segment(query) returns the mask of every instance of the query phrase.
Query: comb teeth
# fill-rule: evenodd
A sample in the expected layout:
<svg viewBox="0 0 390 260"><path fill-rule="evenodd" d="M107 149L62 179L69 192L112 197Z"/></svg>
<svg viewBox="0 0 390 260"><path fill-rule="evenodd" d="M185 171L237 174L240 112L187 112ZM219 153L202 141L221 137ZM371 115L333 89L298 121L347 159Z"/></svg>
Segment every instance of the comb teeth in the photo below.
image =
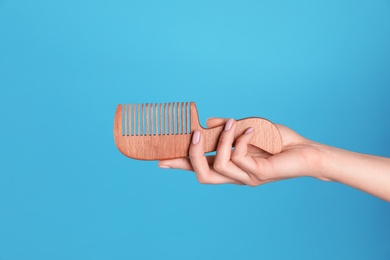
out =
<svg viewBox="0 0 390 260"><path fill-rule="evenodd" d="M191 132L190 125L191 125L190 118L190 102L168 102L170 103L148 104L124 104L122 107L122 136L135 136L158 135L177 135L188 134Z"/></svg>

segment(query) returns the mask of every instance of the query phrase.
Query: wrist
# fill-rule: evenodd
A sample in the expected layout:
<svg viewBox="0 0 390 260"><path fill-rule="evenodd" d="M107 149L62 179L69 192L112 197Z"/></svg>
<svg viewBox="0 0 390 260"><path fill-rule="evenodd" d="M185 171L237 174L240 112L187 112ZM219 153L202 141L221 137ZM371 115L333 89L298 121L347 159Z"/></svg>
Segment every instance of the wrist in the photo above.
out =
<svg viewBox="0 0 390 260"><path fill-rule="evenodd" d="M332 176L330 176L328 169L330 157L334 148L318 143L310 141L310 146L309 144L310 149L308 149L308 154L306 157L308 158L309 166L308 176L316 178L323 181L333 181Z"/></svg>

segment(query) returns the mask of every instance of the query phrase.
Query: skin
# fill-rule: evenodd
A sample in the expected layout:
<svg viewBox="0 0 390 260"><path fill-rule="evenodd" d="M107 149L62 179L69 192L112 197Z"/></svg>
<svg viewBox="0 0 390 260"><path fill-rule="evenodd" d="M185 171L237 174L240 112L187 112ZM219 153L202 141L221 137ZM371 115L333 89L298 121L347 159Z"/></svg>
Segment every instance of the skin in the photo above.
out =
<svg viewBox="0 0 390 260"><path fill-rule="evenodd" d="M204 147L204 139L200 132L196 131L193 133L192 142L189 149L189 157L177 159L160 161L158 165L162 168L173 168L194 171L199 182L205 184L220 184L229 183L243 185L256 186L275 181L305 176L309 176L325 181L336 181L361 190L390 202L390 159L376 156L360 154L328 146L308 140L283 125L276 125L280 132L283 140L282 152L274 155L269 154L260 149L249 144L254 134L251 127L236 140L234 150L232 146L236 124L234 119L211 118L206 122L209 128L225 124L225 129L221 134L215 156L205 156Z"/></svg>

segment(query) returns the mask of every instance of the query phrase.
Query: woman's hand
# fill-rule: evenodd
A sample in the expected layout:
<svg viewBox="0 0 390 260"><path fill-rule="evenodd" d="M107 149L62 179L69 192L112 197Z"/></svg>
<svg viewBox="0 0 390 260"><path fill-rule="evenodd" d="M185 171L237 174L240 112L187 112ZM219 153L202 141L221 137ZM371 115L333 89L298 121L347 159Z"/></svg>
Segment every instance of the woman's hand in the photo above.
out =
<svg viewBox="0 0 390 260"><path fill-rule="evenodd" d="M189 158L184 158L160 161L159 166L163 168L174 168L194 171L199 182L206 184L219 184L226 183L245 184L251 186L255 186L273 181L302 176L311 176L322 179L320 170L321 162L319 152L319 145L304 138L288 128L281 125L277 125L283 140L283 147L281 153L274 155L269 154L258 148L249 144L254 134L253 128L250 128L236 140L234 150L232 147L236 123L232 118L228 120L219 118L214 118L207 121L208 128L225 124L225 128L220 137L215 155L209 156L204 156L204 138L198 130L194 132L192 138L192 142L189 149Z"/></svg>
<svg viewBox="0 0 390 260"><path fill-rule="evenodd" d="M336 181L364 191L385 200L390 201L390 159L388 158L356 153L316 143L304 138L285 126L277 125L282 137L283 145L281 153L273 155L267 153L260 149L249 144L254 132L250 128L236 140L234 150L232 147L236 121L216 118L207 121L208 128L225 124L225 129L221 134L215 156L204 156L204 141L199 131L194 131L189 151L189 158L160 161L159 166L165 168L175 168L194 171L199 182L213 184L231 183L255 186L274 181L303 176L310 176L323 180Z"/></svg>

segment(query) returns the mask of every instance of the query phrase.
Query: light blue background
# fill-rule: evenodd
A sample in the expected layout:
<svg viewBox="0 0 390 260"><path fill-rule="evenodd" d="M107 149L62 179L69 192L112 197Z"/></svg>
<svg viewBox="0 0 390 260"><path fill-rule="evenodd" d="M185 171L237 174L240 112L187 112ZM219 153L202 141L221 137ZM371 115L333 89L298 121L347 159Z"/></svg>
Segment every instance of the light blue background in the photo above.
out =
<svg viewBox="0 0 390 260"><path fill-rule="evenodd" d="M309 178L288 180L253 188L229 185L213 186L197 184L194 173L159 169L156 163L131 160L121 155L115 147L112 134L113 117L117 103L196 101L203 125L208 116L235 117L260 116L288 126L310 139L354 151L390 157L390 4L389 0L367 1L99 1L0 0L0 239L0 259L300 259L390 259L390 205L382 200L340 184L323 182Z"/></svg>

